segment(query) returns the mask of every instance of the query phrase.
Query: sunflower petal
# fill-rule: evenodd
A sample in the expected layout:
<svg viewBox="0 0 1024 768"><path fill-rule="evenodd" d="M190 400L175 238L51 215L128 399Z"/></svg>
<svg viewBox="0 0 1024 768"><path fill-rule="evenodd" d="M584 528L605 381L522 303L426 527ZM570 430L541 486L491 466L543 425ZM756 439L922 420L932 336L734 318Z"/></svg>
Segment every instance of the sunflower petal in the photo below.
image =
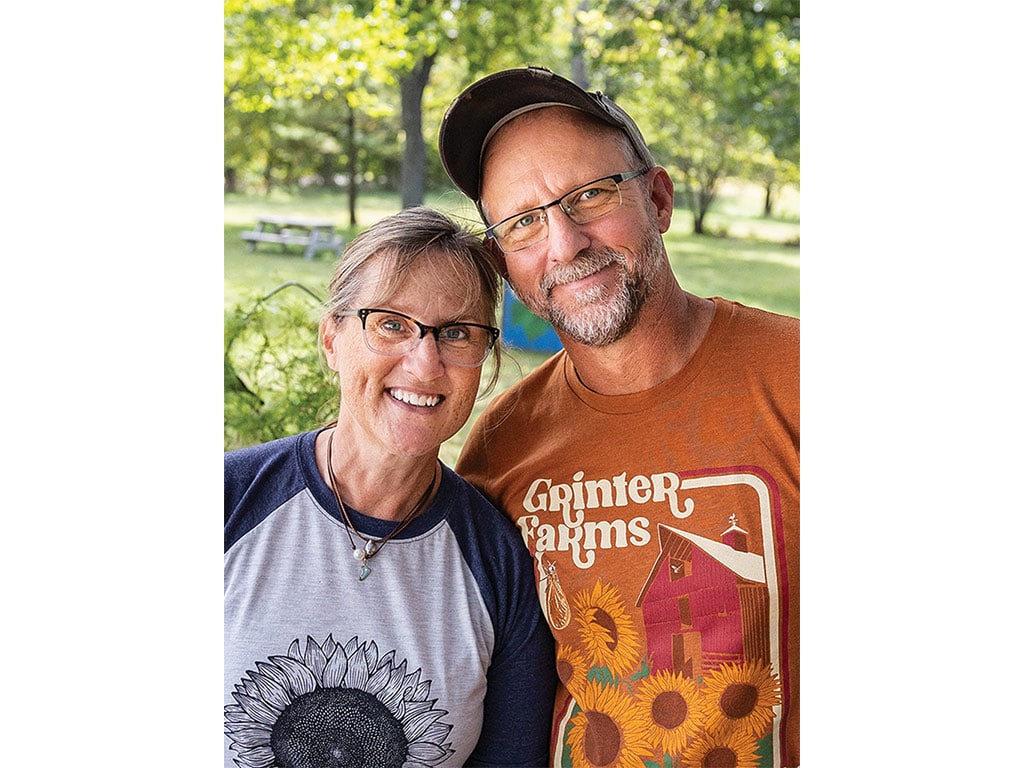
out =
<svg viewBox="0 0 1024 768"><path fill-rule="evenodd" d="M444 750L441 746L427 742L414 742L408 746L408 755L409 757L435 765L445 759L453 750Z"/></svg>
<svg viewBox="0 0 1024 768"><path fill-rule="evenodd" d="M280 668L287 675L288 687L293 696L299 696L311 692L317 688L317 680L313 673L300 661L294 659L289 656L273 656L269 659Z"/></svg>
<svg viewBox="0 0 1024 768"><path fill-rule="evenodd" d="M232 740L236 743L246 748L253 748L269 745L271 732L269 728L253 724L246 725L238 724L227 730L231 735Z"/></svg>
<svg viewBox="0 0 1024 768"><path fill-rule="evenodd" d="M320 646L312 637L307 636L306 648L302 660L309 669L320 679L322 679L322 674L327 662L327 658Z"/></svg>
<svg viewBox="0 0 1024 768"><path fill-rule="evenodd" d="M326 688L340 687L344 685L349 666L348 658L340 647L336 647L334 652L331 655L322 673L322 684Z"/></svg>
<svg viewBox="0 0 1024 768"><path fill-rule="evenodd" d="M275 681L262 675L257 675L253 679L256 686L259 692L260 698L281 713L292 701L286 689L281 685Z"/></svg>
<svg viewBox="0 0 1024 768"><path fill-rule="evenodd" d="M261 699L251 697L241 693L233 693L232 695L238 703L254 721L270 726L273 726L277 719L279 713L269 709Z"/></svg>
<svg viewBox="0 0 1024 768"><path fill-rule="evenodd" d="M423 712L413 715L408 714L403 723L404 730L407 738L410 742L417 740L426 732L428 728L433 722L447 713L445 710L430 709L429 711Z"/></svg>
<svg viewBox="0 0 1024 768"><path fill-rule="evenodd" d="M275 756L269 746L265 747L258 747L247 751L236 759L244 768L272 768L275 763Z"/></svg>

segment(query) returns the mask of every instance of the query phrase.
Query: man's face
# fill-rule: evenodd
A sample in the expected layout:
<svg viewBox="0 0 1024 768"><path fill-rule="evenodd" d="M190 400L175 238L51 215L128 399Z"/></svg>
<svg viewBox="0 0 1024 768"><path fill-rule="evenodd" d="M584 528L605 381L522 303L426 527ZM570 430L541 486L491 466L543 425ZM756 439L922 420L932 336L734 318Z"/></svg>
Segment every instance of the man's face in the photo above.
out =
<svg viewBox="0 0 1024 768"><path fill-rule="evenodd" d="M584 225L574 223L557 205L547 209L548 238L517 252L504 254L510 284L523 304L563 333L586 345L603 346L618 340L632 328L660 270L668 268L659 225L649 193L648 174L620 184L622 205L600 218ZM482 206L491 224L528 209L547 204L579 186L610 175L640 170L612 129L595 128L579 120L569 108L551 107L524 114L500 129L487 148L483 164Z"/></svg>

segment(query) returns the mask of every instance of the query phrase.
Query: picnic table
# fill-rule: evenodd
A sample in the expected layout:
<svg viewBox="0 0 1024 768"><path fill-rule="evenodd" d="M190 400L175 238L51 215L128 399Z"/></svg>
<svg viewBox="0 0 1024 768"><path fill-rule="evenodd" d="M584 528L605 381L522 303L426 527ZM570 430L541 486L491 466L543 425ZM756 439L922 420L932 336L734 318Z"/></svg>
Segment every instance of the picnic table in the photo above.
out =
<svg viewBox="0 0 1024 768"><path fill-rule="evenodd" d="M286 252L288 245L300 246L304 248L304 258L311 260L316 252L329 249L339 255L345 244L344 238L334 233L334 223L329 220L293 216L265 215L259 217L253 229L241 233L242 239L248 242L250 252L254 251L259 243L273 243L281 245L282 252Z"/></svg>

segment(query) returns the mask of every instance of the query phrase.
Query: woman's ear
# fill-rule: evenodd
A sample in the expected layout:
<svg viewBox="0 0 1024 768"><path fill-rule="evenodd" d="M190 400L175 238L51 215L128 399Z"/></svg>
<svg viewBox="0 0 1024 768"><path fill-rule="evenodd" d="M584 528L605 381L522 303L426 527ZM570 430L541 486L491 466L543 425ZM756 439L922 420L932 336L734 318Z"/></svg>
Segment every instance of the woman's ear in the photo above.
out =
<svg viewBox="0 0 1024 768"><path fill-rule="evenodd" d="M321 319L319 326L319 331L323 347L326 360L330 369L337 372L339 369L337 360L338 356L338 351L336 347L338 329L338 321L334 318L329 316Z"/></svg>

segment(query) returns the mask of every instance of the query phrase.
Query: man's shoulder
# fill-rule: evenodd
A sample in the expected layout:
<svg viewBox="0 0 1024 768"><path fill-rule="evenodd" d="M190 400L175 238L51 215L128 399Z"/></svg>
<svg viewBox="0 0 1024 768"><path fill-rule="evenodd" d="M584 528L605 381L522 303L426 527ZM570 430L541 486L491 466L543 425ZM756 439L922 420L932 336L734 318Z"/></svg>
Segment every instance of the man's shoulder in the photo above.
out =
<svg viewBox="0 0 1024 768"><path fill-rule="evenodd" d="M716 317L715 323L734 342L739 341L758 348L768 346L778 352L786 348L795 351L799 350L800 332L800 322L799 318L715 297Z"/></svg>
<svg viewBox="0 0 1024 768"><path fill-rule="evenodd" d="M715 297L716 309L729 308L736 320L740 322L753 324L769 328L776 328L799 332L800 319L796 317L765 309L747 305L737 301Z"/></svg>

